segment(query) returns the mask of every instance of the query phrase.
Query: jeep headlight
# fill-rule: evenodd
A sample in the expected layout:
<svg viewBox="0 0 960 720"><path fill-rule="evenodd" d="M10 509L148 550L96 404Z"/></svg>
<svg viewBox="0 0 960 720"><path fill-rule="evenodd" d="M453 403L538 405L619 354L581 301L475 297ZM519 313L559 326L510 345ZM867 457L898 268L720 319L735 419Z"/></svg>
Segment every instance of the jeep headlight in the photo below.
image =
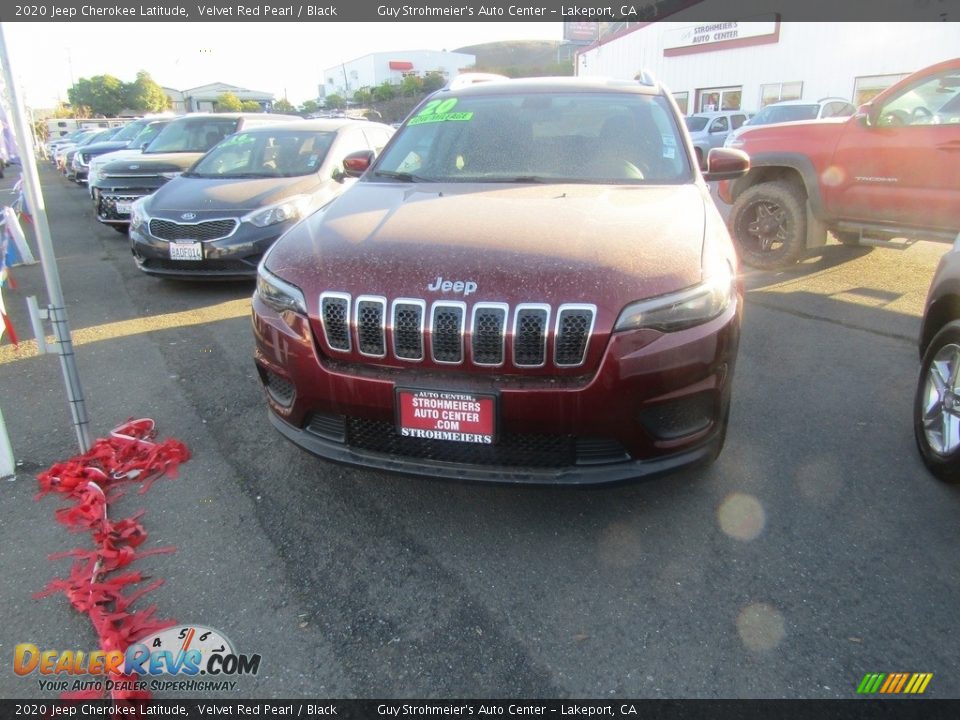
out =
<svg viewBox="0 0 960 720"><path fill-rule="evenodd" d="M264 303L277 312L293 311L303 315L307 314L303 293L299 288L281 279L267 270L261 262L258 271L256 289L256 293Z"/></svg>
<svg viewBox="0 0 960 720"><path fill-rule="evenodd" d="M737 291L736 277L728 261L723 261L699 284L677 292L632 303L622 310L613 331L635 330L648 327L668 333L706 323L723 313L735 298Z"/></svg>
<svg viewBox="0 0 960 720"><path fill-rule="evenodd" d="M307 195L299 195L287 199L279 203L253 211L242 217L241 221L249 222L257 227L263 227L298 219L304 215L311 198Z"/></svg>

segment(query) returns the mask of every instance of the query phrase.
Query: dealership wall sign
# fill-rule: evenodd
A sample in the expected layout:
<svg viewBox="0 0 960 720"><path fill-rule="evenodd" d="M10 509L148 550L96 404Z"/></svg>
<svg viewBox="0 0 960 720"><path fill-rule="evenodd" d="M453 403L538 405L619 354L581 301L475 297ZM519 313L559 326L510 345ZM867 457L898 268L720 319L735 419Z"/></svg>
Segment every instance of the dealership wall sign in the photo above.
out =
<svg viewBox="0 0 960 720"><path fill-rule="evenodd" d="M763 20L739 21L704 23L668 30L663 33L664 56L670 56L719 50L728 48L777 42L779 38L779 18L775 15L769 15Z"/></svg>

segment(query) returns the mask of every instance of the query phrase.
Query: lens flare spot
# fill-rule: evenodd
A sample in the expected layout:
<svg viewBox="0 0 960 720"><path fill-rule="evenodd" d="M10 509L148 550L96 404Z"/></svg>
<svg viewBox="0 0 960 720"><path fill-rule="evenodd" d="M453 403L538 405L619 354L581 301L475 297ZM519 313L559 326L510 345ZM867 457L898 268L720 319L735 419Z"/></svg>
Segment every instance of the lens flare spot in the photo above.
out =
<svg viewBox="0 0 960 720"><path fill-rule="evenodd" d="M751 495L739 493L733 493L726 498L717 510L718 521L723 532L733 538L745 541L750 541L758 537L765 527L765 513L763 507L757 498Z"/></svg>
<svg viewBox="0 0 960 720"><path fill-rule="evenodd" d="M755 651L766 651L774 648L781 643L785 634L784 619L780 612L768 604L764 603L756 603L743 608L736 620L737 628L741 640L748 649Z"/></svg>
<svg viewBox="0 0 960 720"><path fill-rule="evenodd" d="M824 186L835 187L841 185L844 181L846 177L845 171L837 165L828 166L821 175L821 181Z"/></svg>

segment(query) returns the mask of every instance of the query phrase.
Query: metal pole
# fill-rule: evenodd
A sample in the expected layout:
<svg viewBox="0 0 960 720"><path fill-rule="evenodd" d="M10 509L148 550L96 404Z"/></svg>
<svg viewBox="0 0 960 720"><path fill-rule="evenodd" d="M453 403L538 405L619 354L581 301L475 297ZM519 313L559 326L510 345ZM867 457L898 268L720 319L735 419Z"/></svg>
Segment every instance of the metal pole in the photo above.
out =
<svg viewBox="0 0 960 720"><path fill-rule="evenodd" d="M40 258L48 294L50 315L59 350L60 361L73 422L81 452L85 452L91 448L91 442L88 417L75 359L56 259L53 247L32 144L27 133L27 122L23 106L20 101L5 42L5 23L0 23L0 62L11 103L12 120L19 148L24 186L34 223Z"/></svg>

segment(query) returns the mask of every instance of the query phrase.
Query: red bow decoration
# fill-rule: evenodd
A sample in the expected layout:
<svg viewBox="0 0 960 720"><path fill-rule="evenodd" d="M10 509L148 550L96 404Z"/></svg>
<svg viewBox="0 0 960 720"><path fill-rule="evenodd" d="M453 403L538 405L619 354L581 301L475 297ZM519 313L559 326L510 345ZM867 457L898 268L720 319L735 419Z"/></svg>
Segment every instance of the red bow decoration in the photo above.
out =
<svg viewBox="0 0 960 720"><path fill-rule="evenodd" d="M73 556L74 561L68 578L55 578L35 599L63 592L76 610L89 615L103 651L124 651L144 636L172 626L176 621L155 618L156 606L135 610L129 609L135 601L164 583L161 578L134 592L124 592L128 587L151 579L137 571L115 574L138 559L149 555L173 552L173 547L138 550L148 536L140 520L144 511L114 522L108 516L109 504L122 495L123 484L139 482L141 495L160 477L176 478L179 464L189 459L190 453L184 444L174 439L156 442L154 423L151 419L130 420L113 430L107 438L98 438L88 452L53 466L37 477L40 487L37 500L49 493L58 493L73 501L73 505L56 511L56 520L74 532L89 532L96 547L51 554L50 560ZM115 689L110 691L111 700L149 700L150 692L142 690ZM67 699L100 699L104 694L101 689L62 694ZM137 676L116 675L110 678L122 687L131 687Z"/></svg>

